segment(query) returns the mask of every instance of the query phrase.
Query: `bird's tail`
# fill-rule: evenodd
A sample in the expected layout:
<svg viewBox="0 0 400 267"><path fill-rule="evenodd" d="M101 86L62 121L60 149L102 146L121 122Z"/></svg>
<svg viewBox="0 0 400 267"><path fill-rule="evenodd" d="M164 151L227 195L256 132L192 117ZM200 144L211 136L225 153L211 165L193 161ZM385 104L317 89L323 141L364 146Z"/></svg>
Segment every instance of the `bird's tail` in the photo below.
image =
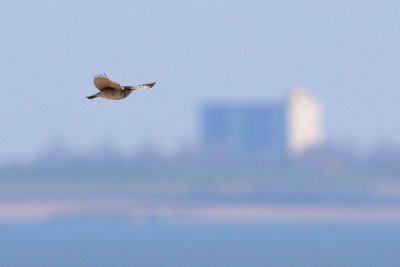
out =
<svg viewBox="0 0 400 267"><path fill-rule="evenodd" d="M85 97L88 99L93 99L97 97L98 97L98 93L90 96Z"/></svg>
<svg viewBox="0 0 400 267"><path fill-rule="evenodd" d="M134 90L140 90L149 89L155 86L156 82L152 82L154 83L149 83L138 85L132 86L128 86L129 89Z"/></svg>

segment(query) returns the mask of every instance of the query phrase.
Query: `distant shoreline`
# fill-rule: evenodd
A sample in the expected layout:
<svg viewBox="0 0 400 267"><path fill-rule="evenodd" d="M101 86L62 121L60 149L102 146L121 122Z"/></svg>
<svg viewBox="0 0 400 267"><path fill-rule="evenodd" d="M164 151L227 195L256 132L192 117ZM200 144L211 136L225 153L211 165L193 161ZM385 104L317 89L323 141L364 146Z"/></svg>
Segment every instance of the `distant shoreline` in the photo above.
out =
<svg viewBox="0 0 400 267"><path fill-rule="evenodd" d="M82 218L125 218L129 220L149 222L156 221L175 222L252 223L276 221L313 221L400 222L400 183L384 183L361 187L348 186L335 188L331 187L293 186L270 186L262 187L243 182L234 183L218 183L206 186L198 186L187 183L145 183L127 186L116 185L60 184L52 184L0 183L0 221L18 221L22 222Z"/></svg>
<svg viewBox="0 0 400 267"><path fill-rule="evenodd" d="M20 201L0 203L0 222L8 221L23 222L56 220L58 219L91 218L125 218L133 221L146 222L154 221L211 223L259 223L275 221L310 221L367 222L400 222L400 206L378 205L359 206L353 205L322 205L312 204L306 205L288 204L284 205L264 204L199 204L171 203L148 201L136 201L120 199L115 200L105 199L75 199L77 200L47 201Z"/></svg>

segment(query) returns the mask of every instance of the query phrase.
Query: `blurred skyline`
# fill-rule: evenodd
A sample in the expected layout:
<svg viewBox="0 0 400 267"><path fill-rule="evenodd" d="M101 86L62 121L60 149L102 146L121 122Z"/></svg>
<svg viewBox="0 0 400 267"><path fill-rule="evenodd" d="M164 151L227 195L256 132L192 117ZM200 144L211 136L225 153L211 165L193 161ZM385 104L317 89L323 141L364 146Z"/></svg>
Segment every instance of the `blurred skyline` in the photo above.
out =
<svg viewBox="0 0 400 267"><path fill-rule="evenodd" d="M166 1L116 1L112 3L99 1L45 1L38 3L23 1L1 1L0 32L5 39L0 45L0 69L3 76L2 95L0 99L1 143L0 160L16 157L32 157L53 143L61 142L85 150L106 143L127 151L153 143L169 150L181 145L196 144L198 139L198 114L202 104L209 100L226 101L280 101L293 86L306 86L323 103L325 117L326 140L334 142L348 142L364 148L387 142L399 143L400 127L392 121L398 110L397 71L400 67L400 32L398 28L400 3L396 1L326 1L319 3L312 1L248 1L204 1L198 2ZM134 84L156 81L158 86L147 92L135 92L130 98L123 101L88 101L85 96L97 91L92 84L93 74L107 73L110 78L125 84Z"/></svg>
<svg viewBox="0 0 400 267"><path fill-rule="evenodd" d="M398 71L400 67L400 2L392 0L264 1L213 0L195 1L127 1L49 1L0 0L1 18L0 71L2 78L0 107L0 266L204 266L204 259L216 266L373 266L399 266L400 178L400 126L393 120L399 109ZM93 85L93 76L102 73L124 85L158 82L153 90L137 91L121 102L102 99L89 100L84 97L98 92ZM289 96L294 88L304 88L312 97L297 93ZM217 112L203 112L213 106L223 110L219 120Z"/></svg>

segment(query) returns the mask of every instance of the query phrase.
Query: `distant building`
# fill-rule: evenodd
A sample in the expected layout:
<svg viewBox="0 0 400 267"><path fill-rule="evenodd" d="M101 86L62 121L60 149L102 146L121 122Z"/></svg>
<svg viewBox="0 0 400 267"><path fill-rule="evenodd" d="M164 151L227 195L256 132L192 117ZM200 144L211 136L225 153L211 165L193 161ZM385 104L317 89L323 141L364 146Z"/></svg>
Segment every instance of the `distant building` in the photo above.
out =
<svg viewBox="0 0 400 267"><path fill-rule="evenodd" d="M243 155L256 153L259 154L282 155L288 152L295 154L301 153L313 146L319 144L322 140L322 130L321 123L322 115L320 107L311 97L301 90L296 90L290 93L286 102L269 104L209 104L205 106L202 112L201 128L204 148L208 151L227 153L231 153Z"/></svg>
<svg viewBox="0 0 400 267"><path fill-rule="evenodd" d="M287 101L287 143L289 152L293 154L300 154L307 150L320 144L323 140L322 113L322 109L318 102L315 101L307 92L302 89L294 89L289 95Z"/></svg>
<svg viewBox="0 0 400 267"><path fill-rule="evenodd" d="M286 113L284 105L227 105L215 104L206 106L203 111L202 118L203 142L206 149L216 151L242 154L255 153L279 153L285 150L286 144L286 125L285 121Z"/></svg>

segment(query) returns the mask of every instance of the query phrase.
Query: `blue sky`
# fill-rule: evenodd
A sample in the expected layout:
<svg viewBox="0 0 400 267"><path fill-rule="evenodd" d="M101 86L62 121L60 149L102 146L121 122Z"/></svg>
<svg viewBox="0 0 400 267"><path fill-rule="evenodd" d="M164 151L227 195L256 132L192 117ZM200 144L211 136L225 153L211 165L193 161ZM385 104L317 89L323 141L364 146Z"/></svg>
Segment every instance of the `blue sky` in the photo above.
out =
<svg viewBox="0 0 400 267"><path fill-rule="evenodd" d="M184 144L196 143L198 137L197 118L202 104L210 100L233 101L276 101L283 98L292 86L306 86L323 103L325 111L326 138L334 142L349 141L366 148L382 142L399 142L400 126L397 122L399 92L398 85L400 65L400 1L287 1L208 1L47 1L14 1L0 0L0 35L0 71L2 79L0 106L0 159L31 156L53 142L65 142L80 149L89 149L105 142L127 150L134 149L153 141L167 149ZM107 73L109 77L124 84L134 84L157 81L159 85L153 90L135 93L124 101L87 100L85 96L95 93L91 78L97 73Z"/></svg>

